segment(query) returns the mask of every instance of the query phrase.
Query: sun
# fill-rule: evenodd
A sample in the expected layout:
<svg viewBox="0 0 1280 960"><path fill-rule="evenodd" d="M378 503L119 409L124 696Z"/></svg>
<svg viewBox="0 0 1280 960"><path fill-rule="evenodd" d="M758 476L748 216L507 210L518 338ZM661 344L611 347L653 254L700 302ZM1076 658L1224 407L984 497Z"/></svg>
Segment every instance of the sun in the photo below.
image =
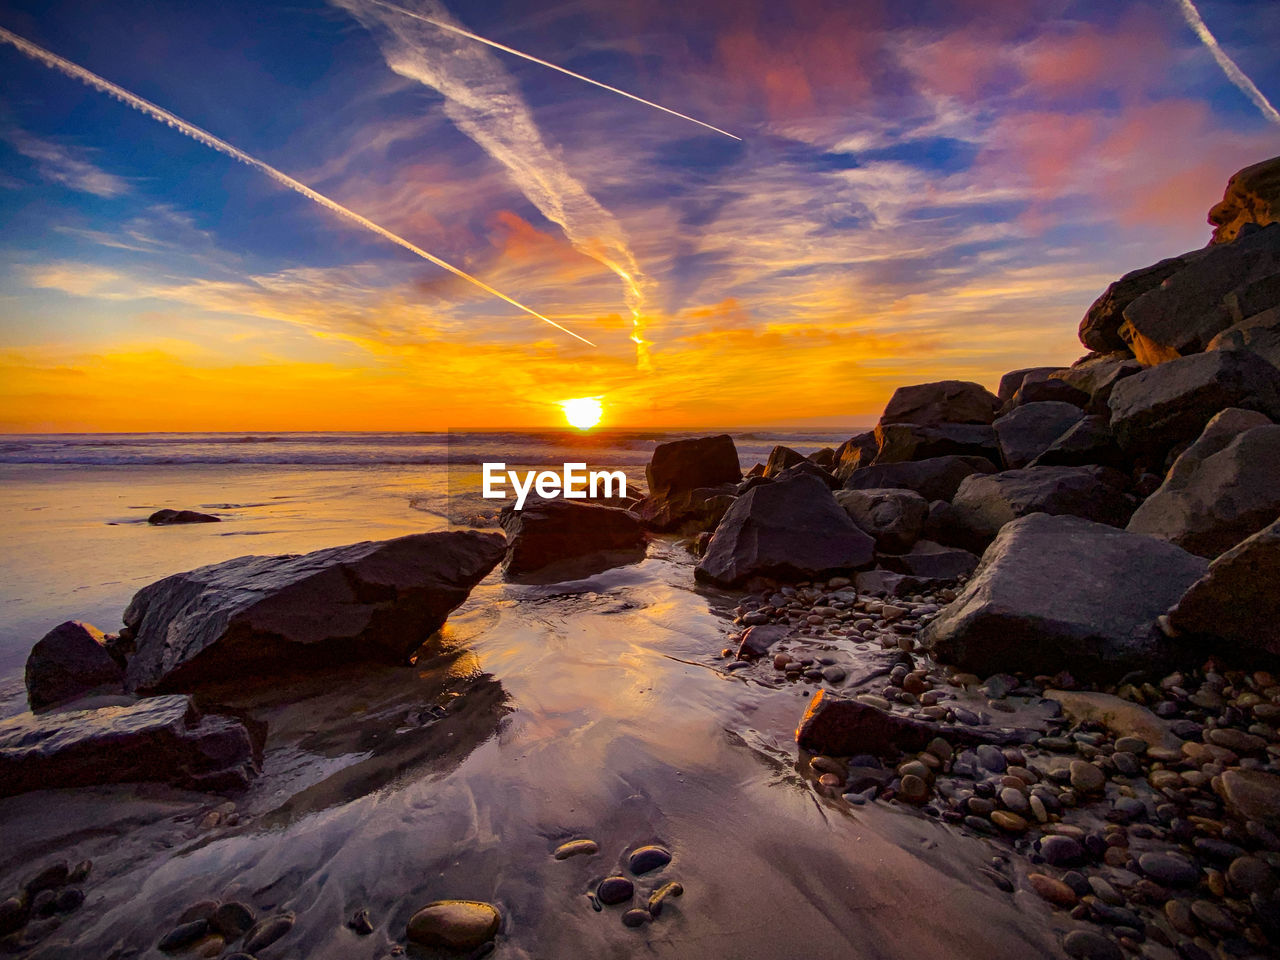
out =
<svg viewBox="0 0 1280 960"><path fill-rule="evenodd" d="M601 419L603 410L600 397L585 397L560 401L566 419L570 425L582 430L586 430L598 424Z"/></svg>

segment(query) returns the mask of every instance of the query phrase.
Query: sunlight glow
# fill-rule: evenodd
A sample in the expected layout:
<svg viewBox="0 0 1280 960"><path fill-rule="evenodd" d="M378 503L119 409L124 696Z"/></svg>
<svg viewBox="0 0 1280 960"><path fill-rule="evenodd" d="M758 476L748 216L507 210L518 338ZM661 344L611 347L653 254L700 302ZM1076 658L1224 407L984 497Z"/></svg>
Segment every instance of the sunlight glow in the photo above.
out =
<svg viewBox="0 0 1280 960"><path fill-rule="evenodd" d="M569 424L581 430L586 430L598 424L603 414L601 398L597 397L586 397L561 401L560 405L563 409L565 417Z"/></svg>

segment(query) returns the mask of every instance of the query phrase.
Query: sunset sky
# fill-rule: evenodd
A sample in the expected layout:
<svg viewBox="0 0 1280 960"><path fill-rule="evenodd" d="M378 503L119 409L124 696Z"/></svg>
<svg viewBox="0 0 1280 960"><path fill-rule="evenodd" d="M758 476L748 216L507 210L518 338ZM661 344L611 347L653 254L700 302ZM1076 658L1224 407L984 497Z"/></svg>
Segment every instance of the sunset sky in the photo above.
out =
<svg viewBox="0 0 1280 960"><path fill-rule="evenodd" d="M220 4L8 0L0 24L220 137L598 344L591 348L152 119L0 44L0 431L421 429L561 423L560 399L600 395L609 426L859 425L874 420L895 385L947 377L994 383L1012 367L1071 362L1083 352L1074 332L1085 307L1120 273L1207 243L1206 213L1235 169L1280 153L1280 129L1226 77L1172 0L821 0L403 0L399 5L474 31L733 132L740 142L390 11L373 0L226 0ZM1196 6L1223 47L1272 102L1280 98L1280 2L1205 0ZM634 307L644 345L632 342Z"/></svg>

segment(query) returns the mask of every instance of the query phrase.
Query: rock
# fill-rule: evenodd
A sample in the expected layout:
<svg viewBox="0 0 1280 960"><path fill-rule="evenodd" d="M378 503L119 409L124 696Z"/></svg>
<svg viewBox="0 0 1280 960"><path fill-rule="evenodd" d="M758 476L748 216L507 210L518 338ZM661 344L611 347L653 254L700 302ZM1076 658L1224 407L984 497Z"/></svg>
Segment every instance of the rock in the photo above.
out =
<svg viewBox="0 0 1280 960"><path fill-rule="evenodd" d="M1085 410L1090 413L1109 415L1108 401L1115 384L1126 377L1137 373L1144 369L1126 348L1114 352L1088 355L1069 367L1052 374L1052 378L1060 380L1091 396Z"/></svg>
<svg viewBox="0 0 1280 960"><path fill-rule="evenodd" d="M9 897L0 903L0 937L4 937L19 930L27 923L28 911L23 901L17 897Z"/></svg>
<svg viewBox="0 0 1280 960"><path fill-rule="evenodd" d="M1159 286L1136 298L1124 310L1124 322L1118 331L1139 361L1147 365L1160 364L1204 349L1214 336L1241 318L1233 316L1227 301L1228 295L1280 271L1280 224L1254 231L1230 244L1206 248Z"/></svg>
<svg viewBox="0 0 1280 960"><path fill-rule="evenodd" d="M731 437L722 435L673 441L656 446L646 471L649 496L668 496L673 493L727 484L737 484L741 479L741 470L735 445Z"/></svg>
<svg viewBox="0 0 1280 960"><path fill-rule="evenodd" d="M756 576L798 580L826 578L870 564L874 553L874 540L857 528L824 484L815 478L803 476L755 487L737 500L722 519L694 573L697 579L733 588Z"/></svg>
<svg viewBox="0 0 1280 960"><path fill-rule="evenodd" d="M473 950L493 939L497 933L502 919L497 909L489 903L466 900L443 900L428 904L413 915L408 923L407 934L409 940L421 945L442 947L452 950Z"/></svg>
<svg viewBox="0 0 1280 960"><path fill-rule="evenodd" d="M1082 793L1094 793L1101 792L1105 785L1105 776L1100 768L1093 764L1082 760L1072 760L1069 765L1070 782L1072 787Z"/></svg>
<svg viewBox="0 0 1280 960"><path fill-rule="evenodd" d="M1001 416L1005 415L1023 406L1043 402L1065 403L1082 410L1092 401L1090 395L1058 379L1046 379L1040 381L1029 383L1020 388L1001 410Z"/></svg>
<svg viewBox="0 0 1280 960"><path fill-rule="evenodd" d="M784 625L774 624L753 625L745 631L737 653L737 660L749 660L756 659L767 654L770 648L790 634L791 628Z"/></svg>
<svg viewBox="0 0 1280 960"><path fill-rule="evenodd" d="M279 674L311 664L374 658L402 664L417 650L503 556L506 540L499 534L453 531L412 535L381 542L370 541L297 556L243 557L164 578L136 593L124 614L125 625L134 633L136 650L125 672L130 690L187 689L213 681L243 681L257 674L278 681Z"/></svg>
<svg viewBox="0 0 1280 960"><path fill-rule="evenodd" d="M855 436L844 442L836 451L832 470L835 476L843 483L856 470L870 465L878 452L879 445L873 432L866 432Z"/></svg>
<svg viewBox="0 0 1280 960"><path fill-rule="evenodd" d="M1280 305L1242 319L1215 336L1208 345L1207 350L1248 350L1260 356L1274 366L1280 367Z"/></svg>
<svg viewBox="0 0 1280 960"><path fill-rule="evenodd" d="M161 509L148 516L147 523L154 525L167 525L220 522L219 517L190 510Z"/></svg>
<svg viewBox="0 0 1280 960"><path fill-rule="evenodd" d="M1044 466L1077 466L1098 465L1116 468L1125 468L1127 460L1115 440L1109 424L1109 418L1101 415L1088 415L1079 420L1056 439L1028 465L1033 467Z"/></svg>
<svg viewBox="0 0 1280 960"><path fill-rule="evenodd" d="M682 896L684 891L682 884L676 881L671 881L660 886L651 893L647 903L648 914L655 919L661 915L665 901Z"/></svg>
<svg viewBox="0 0 1280 960"><path fill-rule="evenodd" d="M1215 788L1228 808L1242 820L1259 822L1272 831L1280 830L1280 775L1259 770L1241 769L1227 769L1215 781Z"/></svg>
<svg viewBox="0 0 1280 960"><path fill-rule="evenodd" d="M815 753L837 756L852 756L862 754L877 756L891 755L898 750L922 750L939 732L935 725L887 712L864 702L842 698L820 689L812 697L796 731L796 742L802 749Z"/></svg>
<svg viewBox="0 0 1280 960"><path fill-rule="evenodd" d="M648 922L652 919L648 911L641 908L634 908L625 912L621 917L623 925L632 928L638 927Z"/></svg>
<svg viewBox="0 0 1280 960"><path fill-rule="evenodd" d="M879 424L913 424L923 426L946 424L991 424L1000 403L999 399L977 383L961 381L941 381L901 387L895 390L880 419Z"/></svg>
<svg viewBox="0 0 1280 960"><path fill-rule="evenodd" d="M1216 637L1228 641L1238 650L1280 654L1280 592L1275 587L1280 581L1280 521L1276 521L1214 560L1204 576L1190 587L1168 613L1169 624L1179 633Z"/></svg>
<svg viewBox="0 0 1280 960"><path fill-rule="evenodd" d="M906 597L944 586L946 581L910 576L881 569L858 572L855 577L855 588L859 594L883 597Z"/></svg>
<svg viewBox="0 0 1280 960"><path fill-rule="evenodd" d="M92 625L79 621L67 621L54 628L35 644L26 661L25 678L28 701L33 711L77 699L92 692L112 691L119 692L123 689L123 671L106 650L104 634Z"/></svg>
<svg viewBox="0 0 1280 960"><path fill-rule="evenodd" d="M357 910L347 922L347 927L355 932L358 936L367 936L372 934L376 929L367 910L362 908Z"/></svg>
<svg viewBox="0 0 1280 960"><path fill-rule="evenodd" d="M553 857L558 861L581 855L586 856L592 856L599 852L598 844L594 841L586 838L569 841L558 846L553 853Z"/></svg>
<svg viewBox="0 0 1280 960"><path fill-rule="evenodd" d="M135 781L159 781L195 789L222 790L243 788L258 770L250 734L240 722L225 716L201 715L188 695L144 698L131 705L43 714L23 714L0 722L0 797L28 791Z"/></svg>
<svg viewBox="0 0 1280 960"><path fill-rule="evenodd" d="M999 449L994 429L988 425L954 424L923 425L896 423L876 426L878 451L873 464L887 464L930 459L948 456L981 457L999 463Z"/></svg>
<svg viewBox="0 0 1280 960"><path fill-rule="evenodd" d="M1121 751L1120 740L1137 738L1142 747L1134 753L1144 753L1151 746L1180 751L1182 741L1172 732L1169 722L1159 717L1142 705L1110 694L1088 691L1068 691L1046 688L1043 694L1044 698L1058 702L1064 714L1075 723L1094 723L1102 725L1117 737L1116 749ZM1132 749L1136 744L1130 743L1125 745Z"/></svg>
<svg viewBox="0 0 1280 960"><path fill-rule="evenodd" d="M204 920L197 920L181 924L172 929L159 940L157 947L160 951L170 953L181 951L205 936L208 931L208 922Z"/></svg>
<svg viewBox="0 0 1280 960"><path fill-rule="evenodd" d="M1031 873L1026 876L1028 881L1037 894L1047 901L1061 907L1069 908L1078 903L1078 897L1072 889L1063 882L1043 874Z"/></svg>
<svg viewBox="0 0 1280 960"><path fill-rule="evenodd" d="M1123 311L1134 299L1156 288L1166 279L1185 267L1187 260L1182 257L1174 257L1128 273L1110 285L1088 309L1080 324L1078 332L1080 341L1091 350L1102 352L1129 350L1118 331L1124 320Z"/></svg>
<svg viewBox="0 0 1280 960"><path fill-rule="evenodd" d="M1044 858L1046 862L1053 866L1073 866L1083 863L1087 858L1085 851L1079 842L1070 837L1061 835L1049 835L1040 840L1040 853Z"/></svg>
<svg viewBox="0 0 1280 960"><path fill-rule="evenodd" d="M1216 425L1233 419L1227 415L1238 414L1240 420L1261 415L1248 411L1227 410L1213 419L1197 441L1179 457L1163 483L1138 509L1128 523L1128 530L1155 536L1212 560L1275 520L1280 513L1280 425L1268 423L1228 435L1213 432Z"/></svg>
<svg viewBox="0 0 1280 960"><path fill-rule="evenodd" d="M1003 464L1009 469L1025 467L1084 418L1080 408L1068 403L1047 401L1024 404L996 420L994 424Z"/></svg>
<svg viewBox="0 0 1280 960"><path fill-rule="evenodd" d="M1208 215L1208 222L1215 226L1211 240L1211 244L1224 244L1236 240L1245 224L1268 225L1280 219L1280 156L1244 168L1232 175L1228 181L1223 200L1212 208Z"/></svg>
<svg viewBox="0 0 1280 960"><path fill-rule="evenodd" d="M844 483L845 489L897 488L915 491L929 501L951 501L964 478L977 473L994 473L997 469L993 462L984 457L943 456L919 461L888 464L878 464L852 472Z"/></svg>
<svg viewBox="0 0 1280 960"><path fill-rule="evenodd" d="M291 931L295 923L295 914L287 911L273 916L264 918L256 923L245 935L244 944L245 951L251 953L261 950L281 939Z"/></svg>
<svg viewBox="0 0 1280 960"><path fill-rule="evenodd" d="M924 803L929 798L929 786L925 779L913 774L906 774L901 779L898 796L905 802L918 805Z"/></svg>
<svg viewBox="0 0 1280 960"><path fill-rule="evenodd" d="M640 561L644 557L646 540L640 521L624 509L562 499L527 502L524 509L517 511L509 507L500 512L500 523L509 539L502 570L507 579L529 579L534 575L548 582L580 578L611 567Z"/></svg>
<svg viewBox="0 0 1280 960"><path fill-rule="evenodd" d="M663 847L658 845L646 845L634 850L628 858L628 867L634 875L643 875L666 866L672 859L671 853Z"/></svg>
<svg viewBox="0 0 1280 960"><path fill-rule="evenodd" d="M715 487L703 487L653 495L645 498L630 510L645 528L657 532L680 532L687 533L713 530L740 492L746 492L733 485L727 484ZM757 477L755 482L768 482Z"/></svg>
<svg viewBox="0 0 1280 960"><path fill-rule="evenodd" d="M1148 852L1140 855L1137 860L1138 866L1142 873L1163 886L1177 889L1194 887L1200 879L1200 872L1193 864L1179 856L1157 852Z"/></svg>
<svg viewBox="0 0 1280 960"><path fill-rule="evenodd" d="M968 533L967 544L979 551L995 537L1008 522L1035 513L1074 516L1114 526L1122 526L1131 515L1132 505L1121 492L1123 476L1104 467L1045 467L1025 468L987 475L979 474L968 477L960 485L952 502L953 520Z"/></svg>
<svg viewBox="0 0 1280 960"><path fill-rule="evenodd" d="M999 383L997 391L997 399L1003 404L1010 401L1024 384L1044 382L1051 374L1058 372L1061 368L1055 367L1034 367L1015 370L1003 375Z"/></svg>
<svg viewBox="0 0 1280 960"><path fill-rule="evenodd" d="M921 539L909 552L899 555L885 555L880 557L880 562L889 570L905 575L920 583L926 583L950 581L971 574L979 562L979 557L966 550L945 546Z"/></svg>
<svg viewBox="0 0 1280 960"><path fill-rule="evenodd" d="M1163 642L1154 625L1155 618L1207 568L1205 561L1165 542L1076 517L1032 514L1004 526L960 596L923 630L922 638L939 659L981 674L1018 670L1041 674L1068 668L1076 676L1121 674L1134 665L1145 665L1162 650Z"/></svg>
<svg viewBox="0 0 1280 960"><path fill-rule="evenodd" d="M1262 412L1274 420L1280 418L1280 371L1250 351L1214 351L1177 358L1122 380L1113 388L1109 401L1112 429L1122 449L1162 456L1169 449L1197 438L1213 416L1231 406Z"/></svg>
<svg viewBox="0 0 1280 960"><path fill-rule="evenodd" d="M804 460L783 470L776 475L776 480L785 480L800 476L811 476L821 480L830 490L840 489L841 482L832 475L811 461Z"/></svg>
<svg viewBox="0 0 1280 960"><path fill-rule="evenodd" d="M914 491L899 489L876 489L838 490L835 495L836 500L860 529L875 539L877 551L892 553L903 553L910 549L919 538L929 511L928 501Z"/></svg>
<svg viewBox="0 0 1280 960"><path fill-rule="evenodd" d="M1256 856L1245 855L1233 859L1226 872L1228 882L1233 890L1246 896L1253 893L1270 896L1280 887L1280 878L1272 868L1262 859Z"/></svg>
<svg viewBox="0 0 1280 960"><path fill-rule="evenodd" d="M55 890L67 883L70 873L66 860L59 860L48 864L42 868L23 884L23 889L29 899L43 890Z"/></svg>
<svg viewBox="0 0 1280 960"><path fill-rule="evenodd" d="M1101 934L1088 929L1077 929L1068 933L1063 942L1063 948L1067 955L1078 960L1123 960L1125 954L1117 944Z"/></svg>
<svg viewBox="0 0 1280 960"><path fill-rule="evenodd" d="M786 446L776 445L771 451L765 466L764 477L773 478L788 468L804 462L806 458L798 452Z"/></svg>
<svg viewBox="0 0 1280 960"><path fill-rule="evenodd" d="M631 901L634 893L634 884L628 878L620 876L613 876L602 879L597 888L596 895L600 903L609 906Z"/></svg>
<svg viewBox="0 0 1280 960"><path fill-rule="evenodd" d="M254 925L255 915L253 909L246 904L234 900L220 905L213 913L209 921L210 928L230 940L234 940L247 932Z"/></svg>
<svg viewBox="0 0 1280 960"><path fill-rule="evenodd" d="M836 458L836 452L834 448L828 447L824 447L809 455L807 459L826 470L830 470L834 469Z"/></svg>

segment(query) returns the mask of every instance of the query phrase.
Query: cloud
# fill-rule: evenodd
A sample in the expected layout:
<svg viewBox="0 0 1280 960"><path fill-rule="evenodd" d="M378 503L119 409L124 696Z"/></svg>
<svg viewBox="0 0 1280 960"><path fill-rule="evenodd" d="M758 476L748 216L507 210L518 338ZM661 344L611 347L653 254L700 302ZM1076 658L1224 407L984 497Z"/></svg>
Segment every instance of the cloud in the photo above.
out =
<svg viewBox="0 0 1280 960"><path fill-rule="evenodd" d="M99 168L84 157L84 151L35 136L22 130L11 127L0 131L0 137L21 155L34 162L40 175L45 179L77 191L103 198L112 198L124 195L131 190L127 180Z"/></svg>

